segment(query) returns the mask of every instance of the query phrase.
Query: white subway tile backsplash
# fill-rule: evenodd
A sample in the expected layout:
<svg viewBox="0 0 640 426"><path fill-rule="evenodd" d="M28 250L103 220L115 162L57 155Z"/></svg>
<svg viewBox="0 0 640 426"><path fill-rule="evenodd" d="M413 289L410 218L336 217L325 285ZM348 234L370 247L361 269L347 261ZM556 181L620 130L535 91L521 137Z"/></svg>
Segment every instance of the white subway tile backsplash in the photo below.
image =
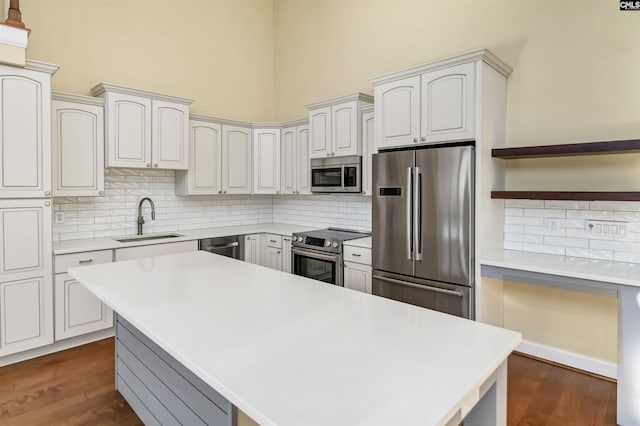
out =
<svg viewBox="0 0 640 426"><path fill-rule="evenodd" d="M591 202L575 201L505 200L504 247L508 249L594 259L611 260L625 262L640 263L640 202ZM623 227L624 233L611 234L604 231L604 224L602 233L587 232L587 220L619 222L615 226ZM524 213L520 217L520 209Z"/></svg>
<svg viewBox="0 0 640 426"><path fill-rule="evenodd" d="M57 197L53 199L53 210L64 212L64 221L53 225L54 241L76 239L110 237L133 234L137 232L137 210L139 200L145 196L152 197L156 207L156 221L151 221L149 204L145 203L143 210L146 222L144 228L144 233L165 232L213 227L278 222L314 227L338 226L366 230L371 230L371 197L348 195L297 196L243 195L175 196L175 173L171 170L107 169L105 173L105 197Z"/></svg>

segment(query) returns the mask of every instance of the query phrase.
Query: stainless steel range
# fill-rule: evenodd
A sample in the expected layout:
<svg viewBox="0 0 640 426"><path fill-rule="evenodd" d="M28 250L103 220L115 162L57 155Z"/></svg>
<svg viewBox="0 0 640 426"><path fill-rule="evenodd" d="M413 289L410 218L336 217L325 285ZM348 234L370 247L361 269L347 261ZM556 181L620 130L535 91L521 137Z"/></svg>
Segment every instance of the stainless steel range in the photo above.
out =
<svg viewBox="0 0 640 426"><path fill-rule="evenodd" d="M298 233L294 233L292 239L292 268L294 274L314 279L343 287L343 279L342 242L354 239L361 238L371 235L367 232L335 228L328 228L319 230Z"/></svg>

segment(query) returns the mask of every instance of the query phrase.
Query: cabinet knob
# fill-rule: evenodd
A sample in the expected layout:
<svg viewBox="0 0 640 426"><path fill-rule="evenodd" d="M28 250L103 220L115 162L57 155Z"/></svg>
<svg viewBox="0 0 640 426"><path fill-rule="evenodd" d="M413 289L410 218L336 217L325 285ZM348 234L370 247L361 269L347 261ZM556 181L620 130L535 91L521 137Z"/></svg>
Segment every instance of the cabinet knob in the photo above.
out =
<svg viewBox="0 0 640 426"><path fill-rule="evenodd" d="M226 194L227 192L227 190L224 190L223 193Z"/></svg>
<svg viewBox="0 0 640 426"><path fill-rule="evenodd" d="M146 166L147 168L151 168L152 167L151 163L147 163Z"/></svg>
<svg viewBox="0 0 640 426"><path fill-rule="evenodd" d="M277 189L276 194L280 194L280 190L278 190Z"/></svg>
<svg viewBox="0 0 640 426"><path fill-rule="evenodd" d="M277 251L277 254L281 254L281 251Z"/></svg>
<svg viewBox="0 0 640 426"><path fill-rule="evenodd" d="M99 191L98 195L99 194L101 196L105 195L104 194L104 191Z"/></svg>
<svg viewBox="0 0 640 426"><path fill-rule="evenodd" d="M47 201L43 204L46 206L50 206L51 204L51 202Z"/></svg>
<svg viewBox="0 0 640 426"><path fill-rule="evenodd" d="M222 190L220 190L219 189L218 194L221 194L222 192Z"/></svg>
<svg viewBox="0 0 640 426"><path fill-rule="evenodd" d="M328 151L326 155L326 156L330 156L331 155Z"/></svg>
<svg viewBox="0 0 640 426"><path fill-rule="evenodd" d="M49 191L45 191L45 196L50 196L51 194L51 192Z"/></svg>
<svg viewBox="0 0 640 426"><path fill-rule="evenodd" d="M158 163L156 163L152 166L155 168L158 168L159 167Z"/></svg>
<svg viewBox="0 0 640 426"><path fill-rule="evenodd" d="M418 138L413 138L413 142L416 143L418 142Z"/></svg>
<svg viewBox="0 0 640 426"><path fill-rule="evenodd" d="M422 136L424 137L421 137L421 141L423 142L426 141L426 137Z"/></svg>

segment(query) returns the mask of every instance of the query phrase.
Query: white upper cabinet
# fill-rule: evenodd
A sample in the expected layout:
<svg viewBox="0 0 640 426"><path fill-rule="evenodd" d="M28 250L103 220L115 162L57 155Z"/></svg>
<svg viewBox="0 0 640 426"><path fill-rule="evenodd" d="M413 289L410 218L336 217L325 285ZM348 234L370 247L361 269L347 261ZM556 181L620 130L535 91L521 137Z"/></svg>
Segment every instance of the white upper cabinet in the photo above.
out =
<svg viewBox="0 0 640 426"><path fill-rule="evenodd" d="M362 155L362 150L361 116L360 107L373 102L373 98L368 95L358 93L331 100L316 103L305 106L309 109L309 158L318 158L337 156Z"/></svg>
<svg viewBox="0 0 640 426"><path fill-rule="evenodd" d="M53 176L53 196L104 196L104 115L103 100L81 96L54 93L52 103L53 114L52 118Z"/></svg>
<svg viewBox="0 0 640 426"><path fill-rule="evenodd" d="M176 195L206 195L222 193L222 170L221 166L222 152L222 124L199 120L191 120L189 127L189 162L190 166L188 171L176 171Z"/></svg>
<svg viewBox="0 0 640 426"><path fill-rule="evenodd" d="M309 126L305 124L295 126L287 127L282 130L281 157L281 192L284 194L310 194L309 176L310 172L308 151L309 145Z"/></svg>
<svg viewBox="0 0 640 426"><path fill-rule="evenodd" d="M50 86L51 76L59 67L28 60L25 68L19 68L6 65L0 65L0 131L0 147L2 154L0 158L0 198L34 198L51 196L51 91Z"/></svg>
<svg viewBox="0 0 640 426"><path fill-rule="evenodd" d="M420 108L420 75L379 85L374 88L376 103L376 132L379 136L377 146L381 148L408 145L419 141L421 117Z"/></svg>
<svg viewBox="0 0 640 426"><path fill-rule="evenodd" d="M109 84L101 83L92 89L93 96L105 97L107 150L106 167L149 168L184 170L188 168L188 159L189 133L188 129L189 107L191 100L158 94Z"/></svg>
<svg viewBox="0 0 640 426"><path fill-rule="evenodd" d="M475 113L475 103L474 63L467 63L440 70L426 73L421 76L422 97L422 119L421 123L422 135L427 143L432 142L473 139L475 135L474 121Z"/></svg>
<svg viewBox="0 0 640 426"><path fill-rule="evenodd" d="M476 65L481 61L494 61L494 57L485 50L479 50L470 53L423 65L410 69L372 79L376 101L375 115L376 127L376 145L378 149L442 142L472 140L476 138L475 120L476 110L476 90L480 85L476 81ZM492 62L500 69L499 61Z"/></svg>
<svg viewBox="0 0 640 426"><path fill-rule="evenodd" d="M310 158L320 158L331 155L332 150L331 133L331 107L324 107L310 112L309 116L310 128L310 142L309 146L310 150Z"/></svg>
<svg viewBox="0 0 640 426"><path fill-rule="evenodd" d="M260 194L280 194L281 176L280 163L281 159L280 144L280 129L253 129L253 193Z"/></svg>
<svg viewBox="0 0 640 426"><path fill-rule="evenodd" d="M363 193L367 195L372 195L372 157L377 151L375 144L375 120L373 108L374 107L371 106L363 108L362 119L363 158L362 165Z"/></svg>
<svg viewBox="0 0 640 426"><path fill-rule="evenodd" d="M222 125L222 192L225 194L250 194L252 189L252 158L251 129L243 127L228 125Z"/></svg>
<svg viewBox="0 0 640 426"><path fill-rule="evenodd" d="M152 100L152 159L153 167L165 169L183 170L188 168L189 120L189 107L188 105L158 100Z"/></svg>

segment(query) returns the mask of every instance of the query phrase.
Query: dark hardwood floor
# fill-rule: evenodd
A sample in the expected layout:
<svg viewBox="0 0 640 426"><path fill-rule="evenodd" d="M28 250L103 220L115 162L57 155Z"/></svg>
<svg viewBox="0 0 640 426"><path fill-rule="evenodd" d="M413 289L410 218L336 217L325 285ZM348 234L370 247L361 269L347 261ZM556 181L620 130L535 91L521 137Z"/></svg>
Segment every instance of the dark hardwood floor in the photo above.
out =
<svg viewBox="0 0 640 426"><path fill-rule="evenodd" d="M98 342L21 363L0 368L0 426L68 425L141 425L141 422L114 388L114 339L108 339ZM508 425L567 425L586 426L615 425L616 401L616 387L614 383L519 355L514 353L509 359L508 384Z"/></svg>

